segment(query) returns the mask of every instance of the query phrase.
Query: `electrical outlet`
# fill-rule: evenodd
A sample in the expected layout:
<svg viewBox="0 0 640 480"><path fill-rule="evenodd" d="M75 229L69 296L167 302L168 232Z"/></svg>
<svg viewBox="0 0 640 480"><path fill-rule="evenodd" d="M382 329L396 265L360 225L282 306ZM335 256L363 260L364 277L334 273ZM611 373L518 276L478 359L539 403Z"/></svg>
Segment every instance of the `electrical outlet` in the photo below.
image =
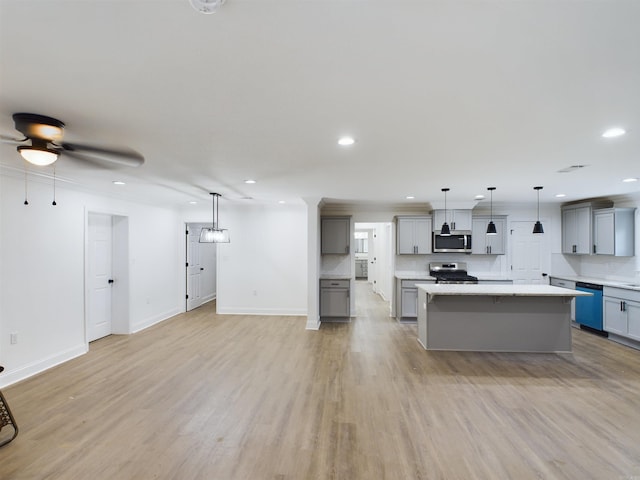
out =
<svg viewBox="0 0 640 480"><path fill-rule="evenodd" d="M17 344L18 342L18 333L11 333L10 336L10 344Z"/></svg>

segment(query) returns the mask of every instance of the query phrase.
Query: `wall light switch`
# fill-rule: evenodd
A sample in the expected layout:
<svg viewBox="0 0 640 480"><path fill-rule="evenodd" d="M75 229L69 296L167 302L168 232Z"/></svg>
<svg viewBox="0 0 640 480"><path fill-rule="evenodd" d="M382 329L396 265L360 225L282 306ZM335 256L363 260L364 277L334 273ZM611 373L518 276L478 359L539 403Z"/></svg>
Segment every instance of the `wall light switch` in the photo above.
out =
<svg viewBox="0 0 640 480"><path fill-rule="evenodd" d="M10 344L17 344L18 342L18 333L14 333L16 332L10 334Z"/></svg>

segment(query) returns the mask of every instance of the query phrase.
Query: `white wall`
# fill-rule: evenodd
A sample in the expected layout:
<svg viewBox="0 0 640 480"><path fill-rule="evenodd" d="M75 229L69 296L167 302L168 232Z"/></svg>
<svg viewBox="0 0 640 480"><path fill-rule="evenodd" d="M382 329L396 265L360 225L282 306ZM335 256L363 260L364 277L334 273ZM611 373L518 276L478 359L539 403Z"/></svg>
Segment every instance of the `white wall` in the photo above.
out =
<svg viewBox="0 0 640 480"><path fill-rule="evenodd" d="M0 362L6 369L0 379L0 385L7 385L86 352L84 297L85 221L89 211L128 216L129 244L130 331L137 331L184 310L184 256L183 223L177 211L103 197L57 186L57 206L51 206L52 188L50 184L31 181L29 187L29 206L24 206L24 180L0 175ZM18 333L18 344L10 344L10 333Z"/></svg>
<svg viewBox="0 0 640 480"><path fill-rule="evenodd" d="M307 315L307 207L303 205L233 205L229 203L220 206L220 227L229 229L231 243L218 245L217 312L225 314L294 315Z"/></svg>

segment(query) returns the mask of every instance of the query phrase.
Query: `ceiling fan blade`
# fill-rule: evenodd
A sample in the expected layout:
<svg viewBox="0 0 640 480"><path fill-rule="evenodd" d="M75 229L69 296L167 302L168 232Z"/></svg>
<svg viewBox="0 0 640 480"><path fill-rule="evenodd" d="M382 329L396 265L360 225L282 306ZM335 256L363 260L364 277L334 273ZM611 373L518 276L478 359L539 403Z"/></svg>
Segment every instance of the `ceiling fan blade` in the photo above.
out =
<svg viewBox="0 0 640 480"><path fill-rule="evenodd" d="M0 134L0 142L9 144L13 144L18 145L26 141L27 139L26 137L21 139L5 135Z"/></svg>
<svg viewBox="0 0 640 480"><path fill-rule="evenodd" d="M126 148L111 148L80 144L70 143L62 143L63 152L78 159L85 159L92 162L101 162L133 167L137 167L143 164L145 159L141 154L132 149Z"/></svg>

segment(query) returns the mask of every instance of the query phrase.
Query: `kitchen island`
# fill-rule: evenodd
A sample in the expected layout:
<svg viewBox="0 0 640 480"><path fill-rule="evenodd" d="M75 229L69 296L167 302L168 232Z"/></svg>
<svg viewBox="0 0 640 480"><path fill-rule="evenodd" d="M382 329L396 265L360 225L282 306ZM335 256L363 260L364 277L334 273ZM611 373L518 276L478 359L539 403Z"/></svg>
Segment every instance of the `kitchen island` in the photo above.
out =
<svg viewBox="0 0 640 480"><path fill-rule="evenodd" d="M418 284L418 340L426 350L486 351L501 352L571 352L571 301L573 297L591 294L578 291L546 285Z"/></svg>

